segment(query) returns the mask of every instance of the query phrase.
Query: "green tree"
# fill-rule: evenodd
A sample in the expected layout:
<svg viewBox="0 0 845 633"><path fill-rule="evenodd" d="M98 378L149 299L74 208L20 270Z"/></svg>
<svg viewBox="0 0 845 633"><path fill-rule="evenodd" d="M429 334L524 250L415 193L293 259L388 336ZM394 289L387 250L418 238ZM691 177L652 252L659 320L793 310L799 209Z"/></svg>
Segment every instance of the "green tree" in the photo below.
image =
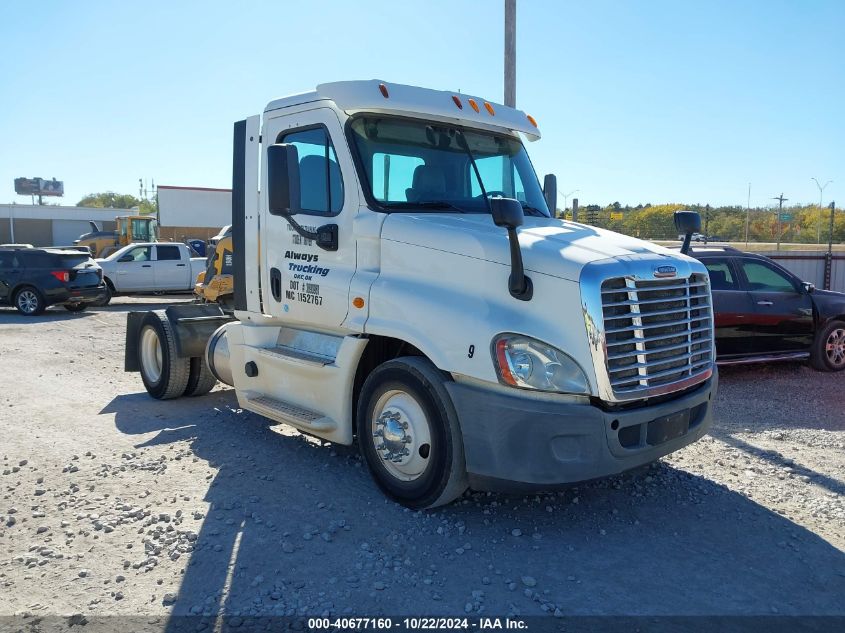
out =
<svg viewBox="0 0 845 633"><path fill-rule="evenodd" d="M143 202L129 194L120 194L113 192L104 192L102 193L91 193L81 199L77 204L77 206L100 208L105 208L128 209L137 207Z"/></svg>

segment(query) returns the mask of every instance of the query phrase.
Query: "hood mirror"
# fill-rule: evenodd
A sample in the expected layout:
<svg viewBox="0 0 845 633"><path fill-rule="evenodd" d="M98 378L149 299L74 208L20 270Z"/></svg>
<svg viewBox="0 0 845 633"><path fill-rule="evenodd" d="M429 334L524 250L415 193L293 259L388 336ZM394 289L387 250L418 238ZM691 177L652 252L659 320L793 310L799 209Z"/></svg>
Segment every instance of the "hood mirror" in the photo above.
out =
<svg viewBox="0 0 845 633"><path fill-rule="evenodd" d="M524 212L521 204L518 200L510 198L489 198L491 212L495 225L506 228L508 234L511 260L511 272L508 284L510 293L514 298L524 301L529 301L533 295L533 285L530 278L524 274L524 267L516 229L524 223Z"/></svg>
<svg viewBox="0 0 845 633"><path fill-rule="evenodd" d="M701 218L698 212L692 211L674 211L674 223L677 231L681 234L685 235L684 241L679 251L683 254L688 254L692 235L694 233L700 232L701 228Z"/></svg>

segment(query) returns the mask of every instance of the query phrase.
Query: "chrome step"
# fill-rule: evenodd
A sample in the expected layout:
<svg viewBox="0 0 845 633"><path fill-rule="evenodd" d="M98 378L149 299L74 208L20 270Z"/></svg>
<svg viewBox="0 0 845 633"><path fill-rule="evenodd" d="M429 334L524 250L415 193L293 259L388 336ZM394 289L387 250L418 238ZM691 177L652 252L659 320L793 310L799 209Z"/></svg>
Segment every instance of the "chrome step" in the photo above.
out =
<svg viewBox="0 0 845 633"><path fill-rule="evenodd" d="M335 421L317 412L265 395L247 396L247 401L250 406L258 410L268 417L319 432L328 432L336 429L337 425Z"/></svg>
<svg viewBox="0 0 845 633"><path fill-rule="evenodd" d="M276 346L278 347L257 350L260 355L273 359L300 362L318 366L324 366L333 363L335 359L310 352L283 346Z"/></svg>

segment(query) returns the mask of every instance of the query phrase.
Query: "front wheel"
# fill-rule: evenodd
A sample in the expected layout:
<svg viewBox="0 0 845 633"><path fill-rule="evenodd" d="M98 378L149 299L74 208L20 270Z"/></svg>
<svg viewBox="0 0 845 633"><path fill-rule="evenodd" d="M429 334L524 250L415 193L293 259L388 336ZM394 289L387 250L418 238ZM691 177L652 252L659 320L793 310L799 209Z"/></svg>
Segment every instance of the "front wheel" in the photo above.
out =
<svg viewBox="0 0 845 633"><path fill-rule="evenodd" d="M466 491L467 483L462 439L456 413L444 384L449 379L426 359L418 357L403 357L382 364L373 371L363 385L358 403L357 424L359 448L375 481L386 494L401 504L413 509L429 508L449 503Z"/></svg>
<svg viewBox="0 0 845 633"><path fill-rule="evenodd" d="M817 369L823 371L842 371L845 367L845 321L832 321L819 332L814 343L814 347L811 357L811 364Z"/></svg>
<svg viewBox="0 0 845 633"><path fill-rule="evenodd" d="M107 306L110 302L112 298L113 293L111 287L110 282L107 281L105 285L104 293L96 300L92 304L93 306L98 307L103 307Z"/></svg>

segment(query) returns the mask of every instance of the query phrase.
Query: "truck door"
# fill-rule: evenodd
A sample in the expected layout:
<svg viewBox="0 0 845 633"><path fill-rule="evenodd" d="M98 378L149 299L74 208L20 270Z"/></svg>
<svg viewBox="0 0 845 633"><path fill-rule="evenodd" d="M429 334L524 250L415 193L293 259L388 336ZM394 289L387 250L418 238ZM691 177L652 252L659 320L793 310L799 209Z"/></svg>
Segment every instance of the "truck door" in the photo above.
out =
<svg viewBox="0 0 845 633"><path fill-rule="evenodd" d="M122 255L116 264L117 271L116 290L121 291L130 291L151 290L155 289L155 283L152 263L152 246L140 246L131 249Z"/></svg>
<svg viewBox="0 0 845 633"><path fill-rule="evenodd" d="M154 269L155 288L162 290L183 290L192 287L190 277L191 269L189 260L185 257L188 253L177 245L156 245L156 259Z"/></svg>
<svg viewBox="0 0 845 633"><path fill-rule="evenodd" d="M336 251L325 250L297 232L285 218L268 214L266 197L262 201L262 226L267 228L262 235L262 249L266 257L262 272L264 312L288 321L331 328L340 326L346 317L349 307L349 288L356 264L356 246L352 224L358 205L357 184L351 156L337 116L329 108L320 108L267 119L262 134L264 139L263 152L272 143L291 144L297 148L298 154L302 211L293 217L303 228L311 231L328 224L336 224L338 228L338 247Z"/></svg>

